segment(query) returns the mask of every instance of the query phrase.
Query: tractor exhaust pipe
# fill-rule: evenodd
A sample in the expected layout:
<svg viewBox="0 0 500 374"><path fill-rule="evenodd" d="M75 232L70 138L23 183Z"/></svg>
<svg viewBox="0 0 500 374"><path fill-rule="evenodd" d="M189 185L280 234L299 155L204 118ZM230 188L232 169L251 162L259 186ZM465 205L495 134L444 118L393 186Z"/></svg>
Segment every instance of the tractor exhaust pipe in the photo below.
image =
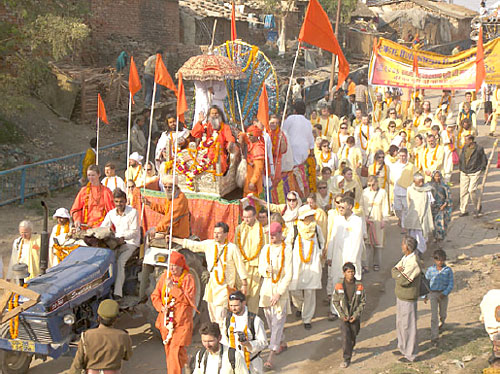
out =
<svg viewBox="0 0 500 374"><path fill-rule="evenodd" d="M40 268L41 274L45 274L48 266L49 243L48 222L48 207L46 203L42 199L41 204L44 209L44 213L43 230L41 234L40 262Z"/></svg>

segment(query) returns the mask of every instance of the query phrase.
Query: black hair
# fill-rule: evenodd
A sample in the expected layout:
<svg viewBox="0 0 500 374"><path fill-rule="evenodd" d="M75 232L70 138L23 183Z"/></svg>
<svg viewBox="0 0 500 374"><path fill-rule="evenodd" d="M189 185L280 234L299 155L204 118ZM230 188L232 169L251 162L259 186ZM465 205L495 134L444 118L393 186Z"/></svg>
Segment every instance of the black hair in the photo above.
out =
<svg viewBox="0 0 500 374"><path fill-rule="evenodd" d="M206 322L201 325L201 326L199 330L200 335L209 335L214 337L219 338L221 337L221 333L220 328L218 323L212 322Z"/></svg>
<svg viewBox="0 0 500 374"><path fill-rule="evenodd" d="M342 270L343 272L347 271L349 269L354 271L354 272L356 271L355 266L352 262L347 262L343 265Z"/></svg>
<svg viewBox="0 0 500 374"><path fill-rule="evenodd" d="M255 207L254 207L250 205L246 207L243 210L246 212L252 212L254 216L255 215L256 215L257 212L256 211Z"/></svg>
<svg viewBox="0 0 500 374"><path fill-rule="evenodd" d="M95 137L91 138L89 143L90 147L95 148L97 145L97 139L98 138Z"/></svg>
<svg viewBox="0 0 500 374"><path fill-rule="evenodd" d="M438 249L433 252L433 257L435 260L439 260L444 261L447 259L446 253L445 251L441 249Z"/></svg>
<svg viewBox="0 0 500 374"><path fill-rule="evenodd" d="M222 228L224 233L228 233L229 231L229 226L224 222L217 222L214 227L215 228Z"/></svg>
<svg viewBox="0 0 500 374"><path fill-rule="evenodd" d="M126 200L127 200L127 196L126 193L119 188L116 188L113 192L113 198L116 199L122 198Z"/></svg>
<svg viewBox="0 0 500 374"><path fill-rule="evenodd" d="M238 290L233 292L232 292L229 297L229 300L238 300L242 302L244 302L246 299L245 295L240 291Z"/></svg>
<svg viewBox="0 0 500 374"><path fill-rule="evenodd" d="M300 115L304 115L306 112L306 106L304 102L305 101L299 100L295 102L293 108L296 114Z"/></svg>

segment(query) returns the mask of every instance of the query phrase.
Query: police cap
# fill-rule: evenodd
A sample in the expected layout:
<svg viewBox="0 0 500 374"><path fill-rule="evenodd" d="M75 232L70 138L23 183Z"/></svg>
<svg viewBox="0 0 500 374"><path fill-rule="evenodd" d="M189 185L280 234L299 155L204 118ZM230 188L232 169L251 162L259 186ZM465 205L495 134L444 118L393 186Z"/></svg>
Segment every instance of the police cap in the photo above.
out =
<svg viewBox="0 0 500 374"><path fill-rule="evenodd" d="M106 299L101 302L98 308L97 312L100 317L106 319L112 319L117 317L119 313L119 304L114 300L110 299Z"/></svg>

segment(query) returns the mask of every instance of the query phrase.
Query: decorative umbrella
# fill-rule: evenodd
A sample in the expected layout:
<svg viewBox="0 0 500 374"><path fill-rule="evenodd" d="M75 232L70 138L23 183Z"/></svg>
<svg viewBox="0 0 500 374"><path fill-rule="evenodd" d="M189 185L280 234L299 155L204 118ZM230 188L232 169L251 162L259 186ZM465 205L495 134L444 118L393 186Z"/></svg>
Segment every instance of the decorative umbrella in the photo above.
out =
<svg viewBox="0 0 500 374"><path fill-rule="evenodd" d="M183 79L187 80L204 81L222 81L241 78L243 74L240 68L232 61L227 57L219 55L197 55L199 56L194 56L188 59L179 70L176 75L182 72Z"/></svg>

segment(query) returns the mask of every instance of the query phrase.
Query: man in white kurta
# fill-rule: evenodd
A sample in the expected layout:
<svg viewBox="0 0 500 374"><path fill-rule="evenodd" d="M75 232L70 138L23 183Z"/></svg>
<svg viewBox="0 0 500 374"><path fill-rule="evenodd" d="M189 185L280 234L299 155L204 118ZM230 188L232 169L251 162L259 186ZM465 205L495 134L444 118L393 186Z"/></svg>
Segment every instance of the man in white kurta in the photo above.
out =
<svg viewBox="0 0 500 374"><path fill-rule="evenodd" d="M449 183L453 172L453 152L456 151L456 143L457 145L455 129L456 128L455 123L449 122L444 130L441 131L441 141L444 148L443 171L443 179L445 183Z"/></svg>
<svg viewBox="0 0 500 374"><path fill-rule="evenodd" d="M106 176L102 179L101 184L108 188L113 192L114 190L118 188L125 192L126 192L125 184L122 178L116 175L116 167L114 163L111 162L107 162L109 163L106 163L104 171Z"/></svg>
<svg viewBox="0 0 500 374"><path fill-rule="evenodd" d="M258 354L268 346L267 339L263 320L257 315L253 314L248 310L243 293L239 291L235 291L229 295L229 311L222 334L222 343L236 349L244 355L247 365L251 374L263 374L263 360ZM240 340L240 335L245 335L244 341ZM251 321L252 319L254 324L250 327Z"/></svg>
<svg viewBox="0 0 500 374"><path fill-rule="evenodd" d="M394 198L393 205L393 209L399 220L399 225L404 227L403 221L408 208L406 196L407 196L407 189L413 182L413 176L416 172L416 168L412 163L408 161L408 152L406 148L399 149L398 156L399 159L396 163L390 164L390 174L391 184L394 186L393 191Z"/></svg>
<svg viewBox="0 0 500 374"><path fill-rule="evenodd" d="M305 329L312 329L311 322L314 315L316 304L316 290L322 288L321 281L322 269L321 258L324 245L323 235L320 228L315 221L315 211L306 205L299 208L299 213L297 227L298 234L294 242L293 249L293 274L290 286L292 301L302 318ZM293 232L288 234L293 236Z"/></svg>
<svg viewBox="0 0 500 374"><path fill-rule="evenodd" d="M429 234L433 232L434 228L434 224L431 209L431 205L434 200L432 194L432 187L424 184L424 177L420 174L416 173L414 177L413 184L407 188L407 198L408 210L404 220L404 228L408 230L408 234L416 239L418 244L417 248L422 255L427 249L426 244Z"/></svg>
<svg viewBox="0 0 500 374"><path fill-rule="evenodd" d="M72 228L69 211L65 208L58 208L53 216L57 223L52 229L49 239L49 253L48 264L49 268L58 264L68 254L68 249L60 248L61 247L71 247L75 245L74 240L70 238Z"/></svg>
<svg viewBox="0 0 500 374"><path fill-rule="evenodd" d="M335 218L330 241L327 253L327 264L332 267L332 277L335 285L343 278L342 266L347 262L352 262L356 268L356 272L355 276L357 280L361 280L362 274L362 256L364 247L363 236L363 223L361 218L352 213L354 202L352 198L348 197L344 197L338 207L340 216Z"/></svg>
<svg viewBox="0 0 500 374"><path fill-rule="evenodd" d="M314 149L314 139L311 122L304 116L306 111L304 102L299 101L294 104L294 114L287 117L283 124L282 128L286 135L290 146L293 151L294 166L303 164L307 159L310 153L310 151Z"/></svg>
<svg viewBox="0 0 500 374"><path fill-rule="evenodd" d="M235 289L236 273L242 281L242 289L245 294L247 291L247 273L238 249L233 243L228 243L227 238L229 230L229 226L223 222L217 222L214 228L214 239L205 240L201 242L187 239L181 239L173 238L172 241L182 246L195 252L204 252L207 263L207 269L210 273L210 277L205 288L205 293L203 299L207 302L210 320L219 324L222 330L224 327L224 323L227 312L229 289Z"/></svg>
<svg viewBox="0 0 500 374"><path fill-rule="evenodd" d="M243 263L246 269L248 284L248 290L246 294L248 309L253 313L257 314L259 305L260 275L258 271L258 263L261 250L265 243L265 237L263 227L257 220L256 209L252 206L248 206L243 209L242 218L242 223L238 225L235 231L235 235L236 245L242 257ZM241 288L240 278L237 278L236 288Z"/></svg>
<svg viewBox="0 0 500 374"><path fill-rule="evenodd" d="M378 186L378 178L372 175L368 177L367 186L363 192L362 203L366 221L369 240L370 244L368 252L368 263L370 267L373 263L373 268L375 271L379 271L382 260L382 250L384 246L384 234L386 222L389 217L389 207L386 190Z"/></svg>
<svg viewBox="0 0 500 374"><path fill-rule="evenodd" d="M33 227L30 221L25 220L19 223L19 231L20 237L14 240L6 280L13 280L13 275L12 268L14 264L21 263L28 265L29 276L24 280L28 280L33 278L40 274L40 259L39 255L40 251L40 235L33 235Z"/></svg>
<svg viewBox="0 0 500 374"><path fill-rule="evenodd" d="M263 281L260 293L260 301L259 306L263 309L270 331L270 342L269 346L270 352L265 366L272 367L272 361L274 354L281 352L286 346L283 333L286 317L290 310L288 289L292 278L292 249L290 245L286 245L282 236L282 227L280 223L273 221L270 225L271 244L266 244L261 252L259 260L259 273L263 277Z"/></svg>
<svg viewBox="0 0 500 374"><path fill-rule="evenodd" d="M429 182L432 178L432 173L437 170L442 171L444 158L444 150L443 146L439 145L435 136L430 133L427 137L427 147L422 153L422 169L424 174L425 182Z"/></svg>

